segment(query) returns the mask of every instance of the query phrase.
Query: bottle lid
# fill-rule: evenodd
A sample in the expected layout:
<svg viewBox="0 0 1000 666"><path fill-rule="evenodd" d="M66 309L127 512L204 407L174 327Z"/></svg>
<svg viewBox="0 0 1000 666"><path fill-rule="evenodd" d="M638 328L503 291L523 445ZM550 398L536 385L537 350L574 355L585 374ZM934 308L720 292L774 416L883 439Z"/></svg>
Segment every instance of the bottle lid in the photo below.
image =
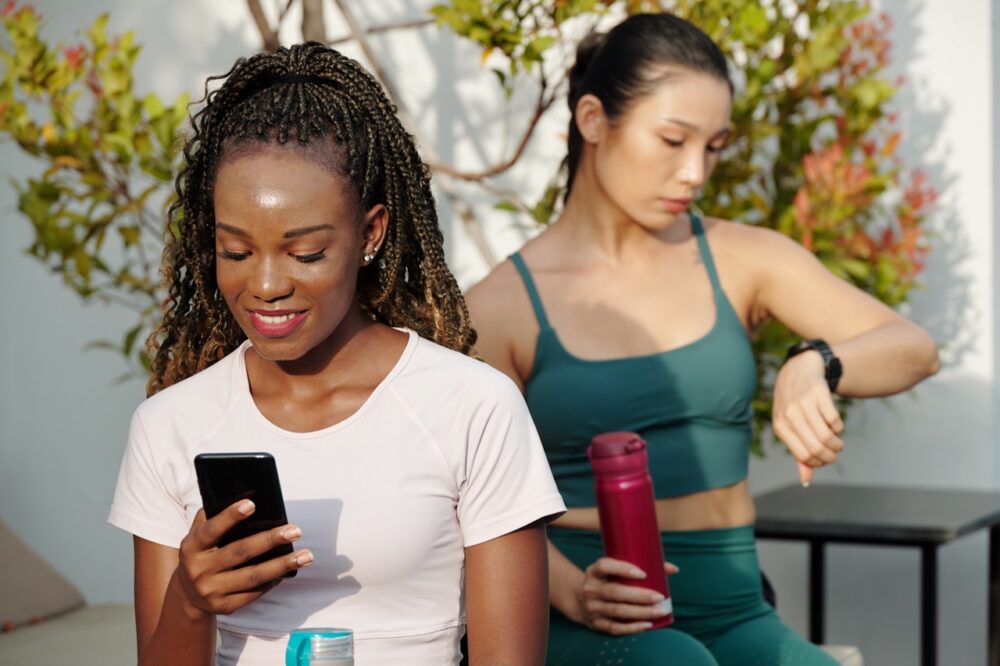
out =
<svg viewBox="0 0 1000 666"><path fill-rule="evenodd" d="M610 432L598 435L593 438L588 449L588 456L590 460L622 456L642 451L647 447L643 439L637 434L633 432Z"/></svg>

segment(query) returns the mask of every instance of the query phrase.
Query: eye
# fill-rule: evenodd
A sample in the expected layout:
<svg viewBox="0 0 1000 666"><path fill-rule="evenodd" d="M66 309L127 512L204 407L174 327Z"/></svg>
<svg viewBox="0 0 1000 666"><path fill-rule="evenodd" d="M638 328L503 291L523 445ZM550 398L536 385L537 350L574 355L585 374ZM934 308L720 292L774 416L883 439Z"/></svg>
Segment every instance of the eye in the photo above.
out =
<svg viewBox="0 0 1000 666"><path fill-rule="evenodd" d="M245 259L250 256L250 252L237 252L223 249L218 252L218 256L223 259L237 261L241 261Z"/></svg>
<svg viewBox="0 0 1000 666"><path fill-rule="evenodd" d="M680 148L683 144L683 140L679 139L673 139L665 137L664 136L663 140L668 146L675 148Z"/></svg>
<svg viewBox="0 0 1000 666"><path fill-rule="evenodd" d="M318 261L326 257L324 249L317 252L308 254L290 254L293 258L302 263L310 263Z"/></svg>
<svg viewBox="0 0 1000 666"><path fill-rule="evenodd" d="M726 147L723 143L718 145L708 145L705 149L710 153L719 153Z"/></svg>

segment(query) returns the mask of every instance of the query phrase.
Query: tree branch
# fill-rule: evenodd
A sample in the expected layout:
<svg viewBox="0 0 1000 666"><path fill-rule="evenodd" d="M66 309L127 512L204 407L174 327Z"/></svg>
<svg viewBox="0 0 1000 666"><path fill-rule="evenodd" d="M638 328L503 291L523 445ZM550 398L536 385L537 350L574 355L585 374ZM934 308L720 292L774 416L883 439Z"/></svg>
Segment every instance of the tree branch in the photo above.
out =
<svg viewBox="0 0 1000 666"><path fill-rule="evenodd" d="M311 41L326 42L326 31L325 26L322 0L302 0L302 7L303 11L302 22L302 32L304 40Z"/></svg>
<svg viewBox="0 0 1000 666"><path fill-rule="evenodd" d="M291 7L294 3L294 0L286 0L284 8L280 10L278 17L278 26L280 26Z"/></svg>
<svg viewBox="0 0 1000 666"><path fill-rule="evenodd" d="M475 172L463 171L447 164L436 162L429 162L430 169L448 176L467 181L481 181L500 174L506 171L519 161L527 146L539 121L554 100L555 96L546 96L547 88L546 81L543 74L540 84L539 95L533 115L520 140L513 154L506 160L485 169Z"/></svg>
<svg viewBox="0 0 1000 666"><path fill-rule="evenodd" d="M274 51L278 49L280 45L277 33L269 24L261 6L259 0L247 0L247 5L262 39L264 51Z"/></svg>
<svg viewBox="0 0 1000 666"><path fill-rule="evenodd" d="M434 24L436 19L431 18L419 19L371 27L364 32L369 35L373 35L403 29L418 28ZM333 46L352 41L356 39L355 34L349 34L334 39L327 42L328 45Z"/></svg>
<svg viewBox="0 0 1000 666"><path fill-rule="evenodd" d="M403 103L402 97L390 79L367 39L367 33L363 30L344 0L333 0L356 40L375 75L382 83L390 100L394 103L401 121L417 139L418 143L425 147L425 152L431 151L432 143L421 138L420 127ZM496 265L497 259L480 227L471 207L455 192L453 185L446 180L438 180L437 185L449 202L485 262L491 268Z"/></svg>

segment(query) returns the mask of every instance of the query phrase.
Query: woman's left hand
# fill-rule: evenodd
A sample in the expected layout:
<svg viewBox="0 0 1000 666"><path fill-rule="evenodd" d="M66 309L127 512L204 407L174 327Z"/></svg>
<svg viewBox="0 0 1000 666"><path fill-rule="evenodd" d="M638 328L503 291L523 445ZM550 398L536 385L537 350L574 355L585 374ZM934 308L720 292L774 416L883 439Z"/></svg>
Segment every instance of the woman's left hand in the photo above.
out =
<svg viewBox="0 0 1000 666"><path fill-rule="evenodd" d="M824 366L820 354L815 351L808 351L797 355L785 363L779 372L775 384L772 411L772 425L774 433L788 448L798 463L800 480L805 486L811 481L814 468L833 463L844 447L843 441L837 436L843 431L843 421L835 405L824 375Z"/></svg>

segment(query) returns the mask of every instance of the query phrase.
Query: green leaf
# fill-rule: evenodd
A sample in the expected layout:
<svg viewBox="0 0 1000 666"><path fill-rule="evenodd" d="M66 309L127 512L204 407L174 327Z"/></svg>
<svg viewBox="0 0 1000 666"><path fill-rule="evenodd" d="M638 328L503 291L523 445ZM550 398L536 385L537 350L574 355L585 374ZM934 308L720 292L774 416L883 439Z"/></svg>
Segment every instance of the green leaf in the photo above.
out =
<svg viewBox="0 0 1000 666"><path fill-rule="evenodd" d="M160 99L156 95L150 94L143 99L143 108L150 118L156 118L162 115L166 111Z"/></svg>
<svg viewBox="0 0 1000 666"><path fill-rule="evenodd" d="M127 331L124 337L122 348L126 356L131 354L135 342L142 329L142 322Z"/></svg>
<svg viewBox="0 0 1000 666"><path fill-rule="evenodd" d="M768 22L766 14L763 8L754 1L745 5L739 15L738 24L741 31L746 37L758 38L766 32L768 28Z"/></svg>
<svg viewBox="0 0 1000 666"><path fill-rule="evenodd" d="M828 69L836 63L840 56L842 40L840 36L840 26L836 24L825 24L815 29L813 37L807 48L808 58L813 70L820 71Z"/></svg>

